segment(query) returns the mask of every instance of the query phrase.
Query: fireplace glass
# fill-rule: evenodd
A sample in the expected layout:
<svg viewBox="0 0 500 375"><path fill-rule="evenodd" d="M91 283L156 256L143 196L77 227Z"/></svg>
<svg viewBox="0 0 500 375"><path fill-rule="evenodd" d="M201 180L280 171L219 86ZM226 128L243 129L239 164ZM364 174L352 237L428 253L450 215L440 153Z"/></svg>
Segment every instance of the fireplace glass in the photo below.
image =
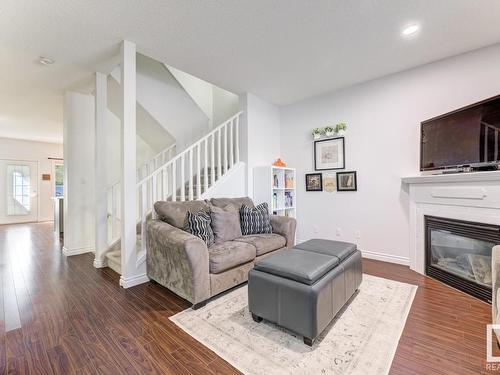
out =
<svg viewBox="0 0 500 375"><path fill-rule="evenodd" d="M484 286L491 288L492 281L491 276L491 256L494 243L450 233L449 231L436 229L431 229L430 234L431 237L430 242L430 265L452 274Z"/></svg>
<svg viewBox="0 0 500 375"><path fill-rule="evenodd" d="M426 274L451 286L490 303L492 298L492 272L491 268L492 254L492 249L496 244L500 244L500 226L497 225L428 216L425 216L426 238Z"/></svg>

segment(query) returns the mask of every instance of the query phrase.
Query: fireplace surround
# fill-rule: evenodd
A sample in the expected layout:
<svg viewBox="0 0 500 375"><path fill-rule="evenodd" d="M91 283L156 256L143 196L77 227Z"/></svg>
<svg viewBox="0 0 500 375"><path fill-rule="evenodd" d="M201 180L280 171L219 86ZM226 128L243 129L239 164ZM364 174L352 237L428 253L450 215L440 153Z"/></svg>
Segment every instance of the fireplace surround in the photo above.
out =
<svg viewBox="0 0 500 375"><path fill-rule="evenodd" d="M436 277L427 271L426 258L426 217L430 217L467 222L474 224L482 223L479 226L500 226L500 171L487 172L465 173L438 175L426 175L406 177L402 178L402 195L408 203L409 235L409 244L408 263L411 269L421 274ZM467 241L463 239L459 232L453 239L460 242ZM483 289L483 300L487 301L491 300L491 291L487 297ZM469 261L463 257L457 261L463 265L463 261ZM438 265L443 266L449 260L445 259ZM474 275L474 270L469 269L468 276ZM476 226L474 232L479 231ZM482 258L483 265L486 259ZM479 247L486 245L480 243ZM484 241L492 243L494 241ZM477 274L477 264L475 264Z"/></svg>
<svg viewBox="0 0 500 375"><path fill-rule="evenodd" d="M426 274L455 288L481 299L486 302L491 303L491 255L493 246L500 243L500 226L495 225L431 216L425 216L425 240Z"/></svg>

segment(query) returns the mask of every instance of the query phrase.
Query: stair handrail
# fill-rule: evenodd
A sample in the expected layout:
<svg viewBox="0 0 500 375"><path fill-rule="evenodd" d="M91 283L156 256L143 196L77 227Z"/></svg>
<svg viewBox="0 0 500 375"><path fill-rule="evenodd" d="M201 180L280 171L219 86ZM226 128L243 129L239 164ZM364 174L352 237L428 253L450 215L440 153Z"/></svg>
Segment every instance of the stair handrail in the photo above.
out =
<svg viewBox="0 0 500 375"><path fill-rule="evenodd" d="M137 183L137 187L139 187L144 183L151 179L155 175L159 174L163 170L173 163L189 154L191 152L203 142L207 140L213 136L234 120L240 117L243 112L244 111L240 111L223 122L218 126L201 138L193 143L193 144L175 156L163 165L156 169L147 176L142 179ZM237 161L239 161L239 150L238 141L236 143L238 150L238 155L236 155Z"/></svg>

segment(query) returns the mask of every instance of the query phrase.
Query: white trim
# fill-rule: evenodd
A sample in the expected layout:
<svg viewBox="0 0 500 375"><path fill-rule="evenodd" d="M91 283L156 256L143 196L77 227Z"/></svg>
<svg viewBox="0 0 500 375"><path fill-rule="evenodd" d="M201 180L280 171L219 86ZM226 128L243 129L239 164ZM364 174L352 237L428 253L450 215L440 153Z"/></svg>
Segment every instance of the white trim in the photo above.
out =
<svg viewBox="0 0 500 375"><path fill-rule="evenodd" d="M394 255L390 255L376 252L361 250L362 254L364 258L382 261L392 263L408 266L410 265L410 259L407 257L403 257Z"/></svg>
<svg viewBox="0 0 500 375"><path fill-rule="evenodd" d="M97 259L94 259L93 264L94 267L97 268L102 268L107 267L107 261L105 259L101 260Z"/></svg>
<svg viewBox="0 0 500 375"><path fill-rule="evenodd" d="M63 246L62 253L66 256L71 256L78 255L86 253L93 252L93 247L91 246L87 246L71 249L69 249L65 246Z"/></svg>
<svg viewBox="0 0 500 375"><path fill-rule="evenodd" d="M363 257L369 259L377 260L392 263L408 266L410 265L410 260L408 257L404 257L369 251L359 249L361 252ZM307 240L297 239L295 244L299 244Z"/></svg>
<svg viewBox="0 0 500 375"><path fill-rule="evenodd" d="M119 282L121 287L125 288L128 288L141 284L151 281L150 280L145 273L141 275L134 276L127 278L126 278L122 275Z"/></svg>

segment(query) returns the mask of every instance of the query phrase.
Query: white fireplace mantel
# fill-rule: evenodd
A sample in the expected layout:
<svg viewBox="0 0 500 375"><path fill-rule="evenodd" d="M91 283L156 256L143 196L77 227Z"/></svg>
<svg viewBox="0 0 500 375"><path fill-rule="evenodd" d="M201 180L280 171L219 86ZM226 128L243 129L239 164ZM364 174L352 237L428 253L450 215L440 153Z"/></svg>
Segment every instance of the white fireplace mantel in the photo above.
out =
<svg viewBox="0 0 500 375"><path fill-rule="evenodd" d="M432 216L500 225L500 170L490 172L463 173L439 175L427 175L407 177L402 178L402 184L408 186L410 205L410 255L410 268L425 275L425 239L424 216Z"/></svg>

